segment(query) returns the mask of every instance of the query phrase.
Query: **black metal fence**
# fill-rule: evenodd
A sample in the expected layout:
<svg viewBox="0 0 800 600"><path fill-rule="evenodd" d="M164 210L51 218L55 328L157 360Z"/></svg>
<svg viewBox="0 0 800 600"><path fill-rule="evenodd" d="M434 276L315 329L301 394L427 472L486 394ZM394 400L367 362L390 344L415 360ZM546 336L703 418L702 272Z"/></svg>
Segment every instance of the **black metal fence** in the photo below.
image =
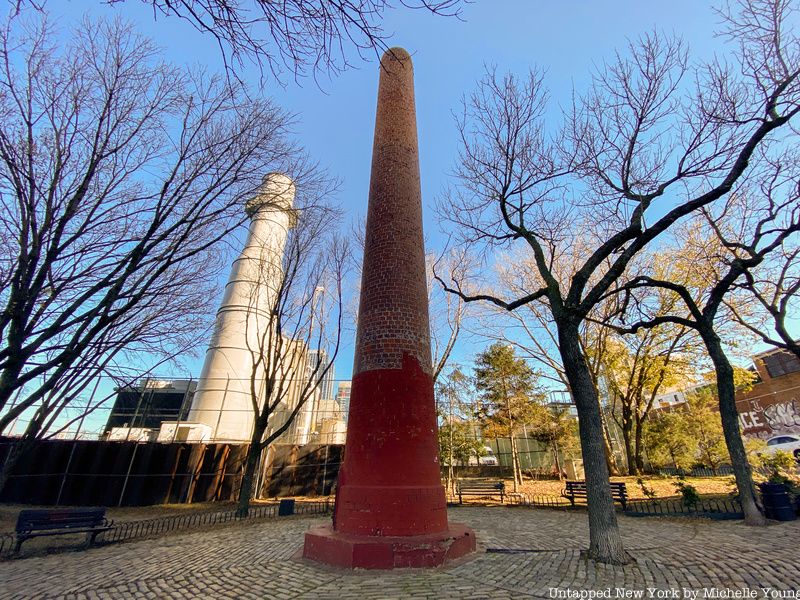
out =
<svg viewBox="0 0 800 600"><path fill-rule="evenodd" d="M159 518L121 523L109 531L97 537L102 544L158 535L179 530L239 521L278 517L278 504L252 506L246 516L240 515L236 509L218 512L198 512L193 514ZM294 514L305 515L324 514L330 512L333 506L329 499L322 501L295 503L294 508Z"/></svg>
<svg viewBox="0 0 800 600"><path fill-rule="evenodd" d="M624 512L631 516L681 516L685 515L696 516L718 519L743 519L743 512L740 502L733 498L702 498L695 503L687 504L680 499L660 499L636 501L629 501Z"/></svg>
<svg viewBox="0 0 800 600"><path fill-rule="evenodd" d="M695 516L716 519L743 519L743 514L740 502L733 498L702 498L695 503L687 504L680 498L658 498L650 500L638 500L628 501L623 511L627 516ZM573 506L569 499L561 496L535 495L519 494L508 495L509 504L513 505L563 510L572 508L585 509L586 505L577 503Z"/></svg>
<svg viewBox="0 0 800 600"><path fill-rule="evenodd" d="M672 467L668 467L657 470L661 475L670 476L680 476L700 478L707 477L726 476L730 476L734 475L732 466L728 465L722 465L716 469L716 471L709 468L695 468L688 471Z"/></svg>
<svg viewBox="0 0 800 600"><path fill-rule="evenodd" d="M98 543L105 544L162 535L171 532L240 521L273 518L278 516L279 503L252 506L247 515L242 517L235 509L224 511L207 511L143 520L118 523L110 530L98 535ZM625 515L638 517L653 516L693 516L722 520L743 518L741 504L735 498L702 498L689 506L680 499L670 498L629 501L624 510ZM586 508L583 504L572 505L569 499L560 496L542 495L512 494L507 497L510 505L561 510ZM293 513L297 515L319 515L331 513L334 502L329 498L318 501L295 502ZM14 533L1 533L0 538L0 556L8 556L14 547L15 537Z"/></svg>
<svg viewBox="0 0 800 600"><path fill-rule="evenodd" d="M98 535L97 543L106 544L161 535L171 532L240 521L246 521L278 517L279 503L252 506L246 516L242 516L234 509L223 511L208 511L142 520L117 523L109 530ZM319 501L295 502L293 514L300 515L320 515L330 513L333 507L333 502L328 498ZM0 534L0 556L10 555L15 542L15 535L11 533Z"/></svg>
<svg viewBox="0 0 800 600"><path fill-rule="evenodd" d="M551 508L562 509L571 507L571 503L567 498L559 496L539 495L531 495L519 493L508 495L509 505L514 505L527 506L537 508Z"/></svg>

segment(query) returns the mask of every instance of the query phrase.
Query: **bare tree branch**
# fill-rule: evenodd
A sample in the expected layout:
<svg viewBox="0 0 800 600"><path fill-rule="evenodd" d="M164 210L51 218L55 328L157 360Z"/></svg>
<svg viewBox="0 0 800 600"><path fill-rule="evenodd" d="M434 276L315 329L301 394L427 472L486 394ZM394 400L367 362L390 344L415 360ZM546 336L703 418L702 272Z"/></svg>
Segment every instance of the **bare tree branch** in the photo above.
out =
<svg viewBox="0 0 800 600"><path fill-rule="evenodd" d="M56 47L43 15L11 17L0 33L0 230L5 243L0 250L0 411L0 430L67 382L80 388L79 372L91 379L100 364L112 369L111 357L174 357L176 349L196 347L205 334L218 273L226 261L219 243L239 229L245 217L241 207L268 171L285 170L300 182L321 177L288 137L292 118L268 100L249 100L245 89L200 72L182 73L162 61L151 43L122 22L84 24L64 47ZM9 409L6 403L19 390L24 390L22 400Z"/></svg>

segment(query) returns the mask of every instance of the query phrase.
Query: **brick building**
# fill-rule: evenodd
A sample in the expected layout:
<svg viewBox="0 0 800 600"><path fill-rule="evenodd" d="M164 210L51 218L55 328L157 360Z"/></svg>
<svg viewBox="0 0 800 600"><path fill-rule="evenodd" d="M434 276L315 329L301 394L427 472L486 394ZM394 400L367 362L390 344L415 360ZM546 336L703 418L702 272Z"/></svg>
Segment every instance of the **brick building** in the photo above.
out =
<svg viewBox="0 0 800 600"><path fill-rule="evenodd" d="M759 378L750 391L745 393L737 392L737 406L743 435L765 439L784 434L800 434L800 359L788 352L776 349L757 354L752 358Z"/></svg>

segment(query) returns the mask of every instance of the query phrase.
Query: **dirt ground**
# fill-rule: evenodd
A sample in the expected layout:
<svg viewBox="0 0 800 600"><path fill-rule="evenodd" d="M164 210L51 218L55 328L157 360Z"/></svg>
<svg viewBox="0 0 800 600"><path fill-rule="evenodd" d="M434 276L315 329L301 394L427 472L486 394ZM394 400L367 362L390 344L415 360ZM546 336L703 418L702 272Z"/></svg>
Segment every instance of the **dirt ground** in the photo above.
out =
<svg viewBox="0 0 800 600"><path fill-rule="evenodd" d="M733 476L701 478L686 477L683 482L694 486L700 495L729 495L734 489ZM529 495L552 495L559 496L565 487L564 482L552 480L526 481L520 491ZM659 498L675 496L680 495L674 486L678 478L672 477L650 477L646 476L641 478L646 488L652 489ZM627 477L612 477L610 481L619 482L625 482L629 498L634 500L647 498L637 481L638 477L629 476ZM508 480L505 487L509 491L513 491L513 480Z"/></svg>
<svg viewBox="0 0 800 600"><path fill-rule="evenodd" d="M118 523L173 516L197 512L221 512L235 509L235 503L230 502L160 505L140 507L111 507L107 509L107 516ZM73 549L80 546L84 536L76 534L75 536L61 536L57 538L32 539L26 543L25 553L47 553ZM733 489L733 478L729 476L710 478L686 478L685 482L694 486L701 495L728 496ZM564 481L554 480L531 480L527 478L518 491L530 496L560 496L565 487ZM659 498L679 496L675 486L677 479L673 477L642 477L645 486L653 490ZM14 530L19 511L26 508L49 508L12 504L2 504L0 508L0 533L10 533ZM646 498L636 477L613 477L611 481L624 481L627 485L629 498L633 500ZM465 497L465 504L500 504L500 497ZM505 479L507 493L513 493L513 480ZM260 502L254 500L253 505L261 503L274 503L277 499L270 499ZM296 497L298 501L309 500L320 500L320 498Z"/></svg>
<svg viewBox="0 0 800 600"><path fill-rule="evenodd" d="M142 520L183 514L190 512L212 511L217 512L231 510L236 507L234 502L209 502L193 504L173 504L138 507L111 507L106 510L108 518L118 522ZM685 482L695 486L701 495L713 495L728 496L733 489L733 476L708 478L686 478ZM555 480L530 480L526 479L518 491L527 495L560 496L565 487L564 482ZM653 489L658 497L678 497L674 484L678 480L674 477L651 477L647 476L642 478L647 487ZM26 508L48 508L25 505L4 504L0 506L0 532L13 532L19 511ZM637 483L637 477L613 477L611 481L625 481L628 493L630 499L645 499L646 497ZM506 492L513 493L513 480L505 479ZM474 498L470 500L485 504L488 498ZM319 498L309 498L297 497L296 500L319 500ZM265 502L276 502L272 499Z"/></svg>
<svg viewBox="0 0 800 600"><path fill-rule="evenodd" d="M735 489L732 476L698 478L686 477L683 482L694 486L700 495L727 496ZM527 478L517 492L532 496L560 496L566 486L563 481L553 480L533 480ZM676 489L675 484L678 480L674 477L642 476L642 480L647 489L652 489L659 498L672 497L679 498L679 493ZM636 500L647 498L637 481L640 477L632 476L612 477L610 481L619 482L625 482L629 499ZM512 479L504 479L507 493L514 493L514 488ZM491 503L489 498L474 497L469 500L479 503ZM464 502L468 501L465 496Z"/></svg>
<svg viewBox="0 0 800 600"><path fill-rule="evenodd" d="M189 513L208 511L209 512L222 512L232 510L237 506L234 502L205 502L207 503L183 504L171 504L136 507L108 507L106 513L107 518L116 522L126 522L173 516ZM14 532L19 511L25 509L50 508L54 507L10 504L0 504L0 533ZM260 501L253 501L252 506L258 505ZM274 499L262 503L275 503Z"/></svg>
<svg viewBox="0 0 800 600"><path fill-rule="evenodd" d="M207 503L158 505L139 507L108 507L106 513L107 518L117 523L128 522L175 516L189 513L208 512L212 513L229 511L236 508L236 502L208 502ZM50 536L30 539L24 543L23 555L39 554L79 549L83 547L85 540L85 534L74 534L72 535ZM0 504L0 534L13 534L19 512L24 509L60 508L56 507L10 504ZM250 505L255 506L261 504L274 504L275 500L253 501Z"/></svg>

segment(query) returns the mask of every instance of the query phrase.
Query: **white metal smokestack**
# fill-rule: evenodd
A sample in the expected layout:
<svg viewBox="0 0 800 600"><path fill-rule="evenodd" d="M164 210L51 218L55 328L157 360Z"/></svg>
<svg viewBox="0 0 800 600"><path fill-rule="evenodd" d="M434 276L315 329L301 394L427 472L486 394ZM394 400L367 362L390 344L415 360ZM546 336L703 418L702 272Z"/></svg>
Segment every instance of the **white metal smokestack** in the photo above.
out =
<svg viewBox="0 0 800 600"><path fill-rule="evenodd" d="M247 241L239 257L234 261L213 331L189 417L190 421L203 423L211 428L213 441L250 442L254 418L250 390L250 381L253 374L253 354L269 327L270 307L274 305L276 289L280 282L282 258L288 232L294 225L296 218L292 205L296 189L290 178L280 173L270 173L265 178L255 197L247 202L245 209L251 220ZM263 380L257 369L255 383L258 390Z"/></svg>

